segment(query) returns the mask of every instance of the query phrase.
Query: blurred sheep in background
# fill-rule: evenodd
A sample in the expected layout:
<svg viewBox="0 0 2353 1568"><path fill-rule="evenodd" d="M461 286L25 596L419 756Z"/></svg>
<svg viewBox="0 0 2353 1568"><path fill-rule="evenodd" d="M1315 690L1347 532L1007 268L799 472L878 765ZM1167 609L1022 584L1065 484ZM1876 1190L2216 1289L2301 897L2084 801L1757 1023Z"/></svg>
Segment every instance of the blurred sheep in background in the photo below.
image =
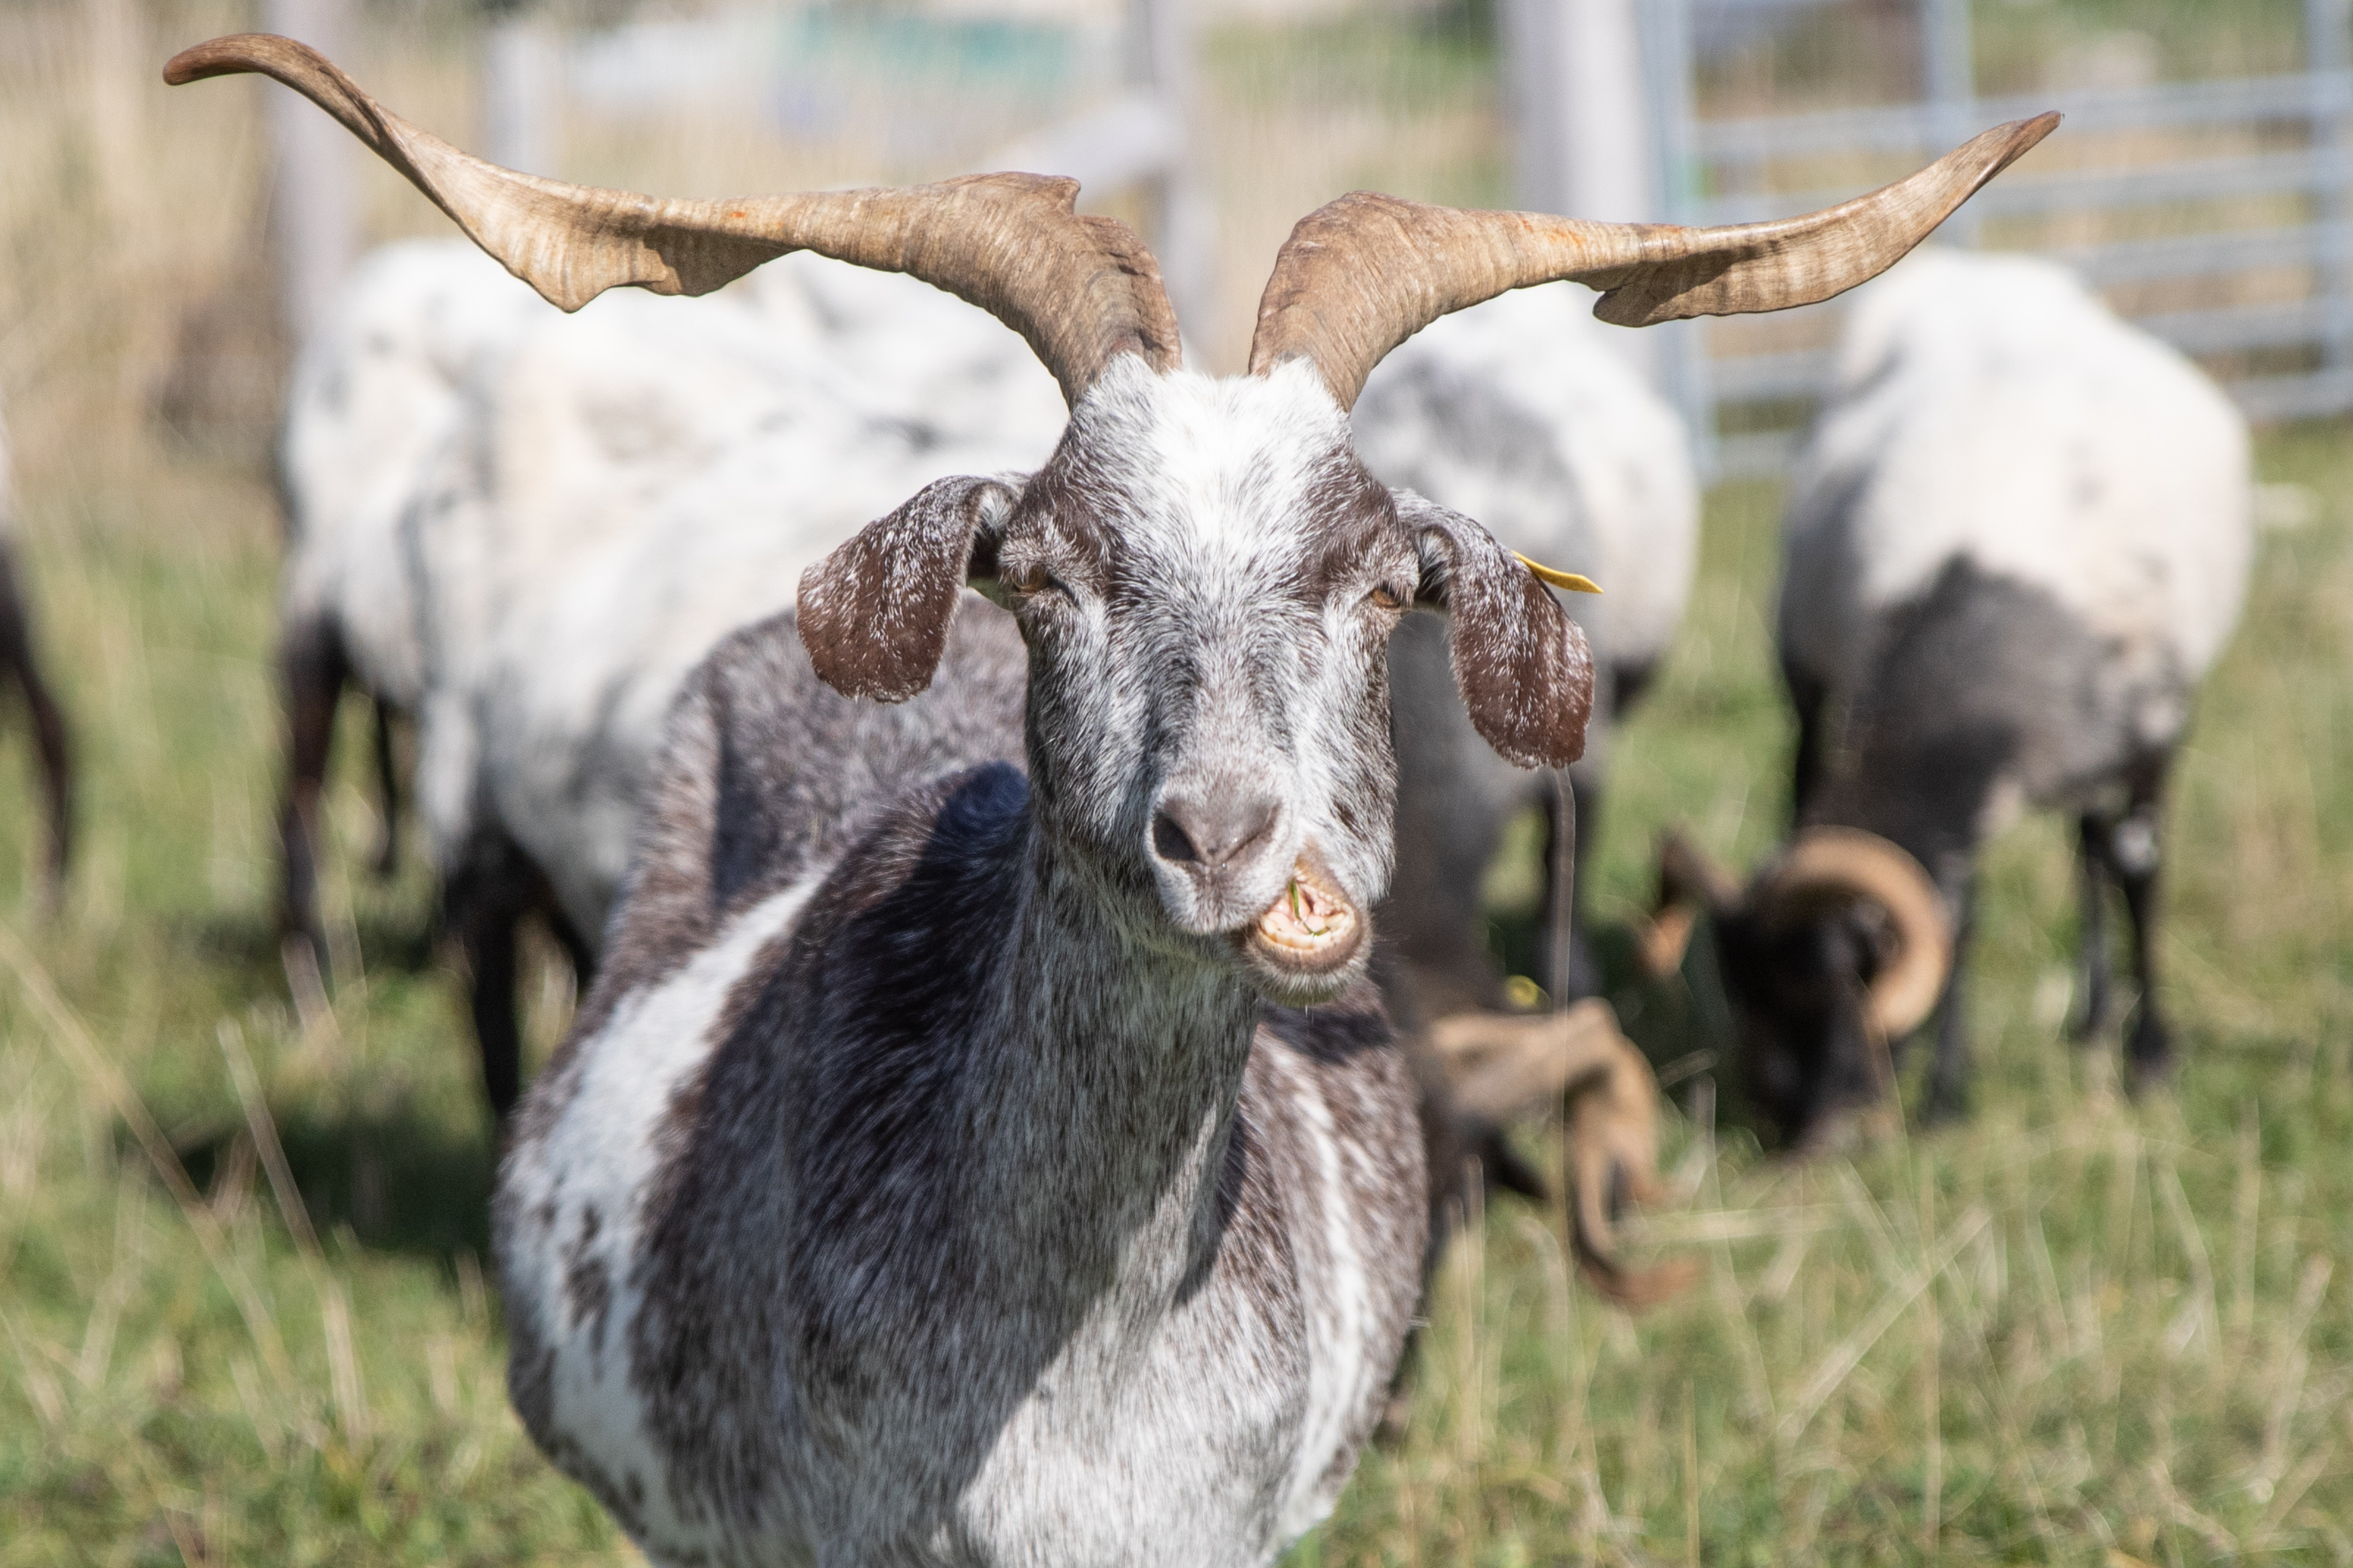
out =
<svg viewBox="0 0 2353 1568"><path fill-rule="evenodd" d="M1971 1069L1965 995L1979 846L2027 807L2065 811L2078 818L2084 925L2078 1037L2095 1036L2113 1021L2106 898L2119 889L2129 915L2139 1002L2126 1047L2136 1089L2164 1077L2173 1061L2152 963L2165 780L2199 689L2237 625L2252 554L2250 449L2242 418L2206 375L2171 348L2118 320L2061 266L2022 257L1928 252L1860 295L1840 348L1835 388L1797 474L1786 520L1778 650L1799 721L1793 844L1742 889L1679 840L1662 853L1661 903L1704 908L1740 1032L1751 1108L1789 1143L1819 1147L1884 1105L1891 1088L1888 1050L1942 1001L1926 1109L1933 1119L1963 1110ZM1671 963L1691 928L1687 908L1666 910L1653 934L1653 963Z"/></svg>
<svg viewBox="0 0 2353 1568"><path fill-rule="evenodd" d="M41 790L47 816L47 835L42 868L44 899L53 910L62 900L73 839L75 774L66 721L37 659L30 615L16 550L15 494L6 429L0 426L0 679L14 684L25 700Z"/></svg>
<svg viewBox="0 0 2353 1568"><path fill-rule="evenodd" d="M323 953L315 898L314 822L337 696L348 678L377 700L380 744L388 745L387 710L417 715L417 797L449 930L467 959L490 1100L502 1117L521 1085L514 1002L517 923L542 913L586 978L622 875L643 775L677 682L725 633L789 605L802 569L920 484L944 473L1035 468L1050 449L1063 419L1060 395L1015 334L927 285L800 257L721 297L680 304L620 294L575 317L555 312L463 240L387 247L357 273L332 331L314 342L291 393L283 466L290 535L281 665L292 725L285 833L285 926L310 952ZM388 749L381 753L388 866L397 795Z"/></svg>

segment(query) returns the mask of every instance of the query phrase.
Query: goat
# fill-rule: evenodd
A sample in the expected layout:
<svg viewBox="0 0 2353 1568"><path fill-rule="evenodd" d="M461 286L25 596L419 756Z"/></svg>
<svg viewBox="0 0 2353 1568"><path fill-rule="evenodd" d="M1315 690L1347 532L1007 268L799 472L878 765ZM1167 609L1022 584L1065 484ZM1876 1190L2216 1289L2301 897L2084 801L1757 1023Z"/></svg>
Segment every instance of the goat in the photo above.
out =
<svg viewBox="0 0 2353 1568"><path fill-rule="evenodd" d="M1743 891L1682 843L1662 854L1662 900L1686 902L1656 947L1655 968L1675 957L1695 903L1712 917L1721 975L1740 1022L1748 1096L1768 1130L1802 1147L1819 1146L1880 1113L1891 1088L1886 1049L1942 1005L1925 1109L1935 1119L1964 1110L1970 1068L1964 994L1979 845L2028 806L2075 813L2082 857L2084 1037L2105 1030L2113 1009L2105 929L2107 885L2120 887L2131 920L2139 1004L2127 1050L2136 1088L2165 1075L2173 1058L2152 963L2163 785L2202 678L2224 647L2241 611L2252 550L2252 488L2244 423L2221 392L2184 357L2114 316L2059 265L2026 258L1925 252L1859 297L1839 352L1835 386L1797 474L1786 517L1778 655L1798 718L1792 846Z"/></svg>
<svg viewBox="0 0 2353 1568"><path fill-rule="evenodd" d="M396 715L415 713L423 700L426 658L417 636L420 586L401 529L418 471L450 434L468 383L547 307L467 241L406 241L376 249L355 270L322 330L304 345L294 368L279 448L278 479L286 535L277 661L288 727L287 772L280 814L281 878L279 921L290 962L322 974L328 960L317 900L318 816L342 693L354 684L373 704L382 834L373 860L380 876L397 864L400 797L392 739Z"/></svg>
<svg viewBox="0 0 2353 1568"><path fill-rule="evenodd" d="M496 170L407 125L301 45L246 36L183 53L167 80L260 69L314 99L559 305L626 283L697 293L796 248L925 278L1013 324L1061 385L1071 419L1052 457L1028 479L942 479L807 572L786 637L744 634L700 668L677 707L605 963L564 1047L518 1113L494 1210L517 1405L535 1436L658 1560L1262 1563L1330 1509L1375 1418L1417 1294L1425 1194L1410 1083L1366 980L1367 917L1388 877L1393 781L1384 673L1388 636L1415 600L1443 606L1465 705L1493 745L1525 763L1566 766L1579 755L1593 677L1583 638L1540 581L1472 520L1375 481L1351 448L1345 414L1378 358L1440 313L1564 275L1607 281L1603 312L1630 323L1823 299L1883 268L2051 126L2051 117L1989 133L1910 181L1820 217L1728 230L1654 229L1346 197L1305 218L1276 261L1244 377L1187 374L1157 266L1124 225L1074 213L1075 182L1006 174L917 187L704 202L589 190ZM1019 680L1022 763L1002 754ZM1011 611L958 613L970 582Z"/></svg>
<svg viewBox="0 0 2353 1568"><path fill-rule="evenodd" d="M1575 767L1570 841L1579 870L1593 843L1611 732L1662 658L1684 611L1695 563L1699 487L1682 422L1608 342L1568 286L1511 292L1437 321L1390 354L1372 374L1350 418L1357 450L1376 477L1479 519L1507 546L1530 559L1577 562L1608 586L1608 595L1579 605L1598 671L1584 756ZM1514 816L1534 805L1554 821L1563 795L1551 774L1512 767L1482 741L1454 691L1440 624L1420 616L1400 625L1389 653L1393 742L1398 758L1397 868L1375 922L1384 936L1383 998L1403 1034L1439 1051L1422 1073L1430 1100L1432 1172L1460 1170L1472 1158L1482 1179L1535 1198L1545 1190L1505 1136L1511 1117L1543 1100L1456 1092L1434 1066L1461 1063L1467 1052L1509 1060L1504 1037L1527 1027L1506 1019L1501 973L1486 945L1481 887ZM1607 1230L1578 1193L1575 1210L1586 1223L1572 1233L1591 1279L1619 1299L1654 1299L1667 1277L1632 1277L1610 1264ZM1598 982L1578 922L1570 924L1565 972L1548 940L1535 971L1542 987L1562 1000L1592 996ZM1567 921L1554 844L1545 847L1540 928L1552 936ZM1629 1099L1656 1095L1640 1055L1628 1047L1610 1055ZM1434 1179L1433 1235L1442 1233L1455 1184ZM1619 1040L1607 1009L1588 1009L1583 1027Z"/></svg>
<svg viewBox="0 0 2353 1568"><path fill-rule="evenodd" d="M16 557L15 494L10 448L5 426L0 426L0 677L14 683L25 700L48 825L41 874L45 902L53 911L63 900L74 830L74 769L67 723L36 656L32 622Z"/></svg>

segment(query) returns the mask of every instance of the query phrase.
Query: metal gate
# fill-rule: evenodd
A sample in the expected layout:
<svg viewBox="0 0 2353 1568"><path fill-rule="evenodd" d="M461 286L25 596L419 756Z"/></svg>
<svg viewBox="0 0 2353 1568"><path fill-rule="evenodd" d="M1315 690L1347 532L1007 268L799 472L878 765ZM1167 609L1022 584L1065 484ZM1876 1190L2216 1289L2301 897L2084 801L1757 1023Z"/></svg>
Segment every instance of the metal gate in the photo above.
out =
<svg viewBox="0 0 2353 1568"><path fill-rule="evenodd" d="M1705 120L1693 111L1695 8L1756 7L1761 0L1642 0L1643 56L1664 213L1674 222L1708 226L1770 218L1822 206L1915 167L1989 125L2055 108L2068 116L2061 137L1978 195L1939 235L1943 242L2039 251L2073 264L2126 316L2205 363L2254 420L2338 414L2353 406L2353 50L2346 0L2304 0L2305 70L2289 74L1978 98L1968 0L1919 0L1920 100L1886 107ZM1799 438L1797 425L1827 380L1835 304L1795 313L1810 325L1764 332L1732 322L1690 322L1667 353L1666 379L1713 471L1732 476L1778 470Z"/></svg>

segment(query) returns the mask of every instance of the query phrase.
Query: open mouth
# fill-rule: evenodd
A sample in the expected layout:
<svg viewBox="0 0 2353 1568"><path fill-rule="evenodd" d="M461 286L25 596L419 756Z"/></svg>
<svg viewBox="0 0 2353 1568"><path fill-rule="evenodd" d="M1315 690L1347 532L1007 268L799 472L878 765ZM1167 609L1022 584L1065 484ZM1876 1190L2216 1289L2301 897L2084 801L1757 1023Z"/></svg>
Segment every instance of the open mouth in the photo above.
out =
<svg viewBox="0 0 2353 1568"><path fill-rule="evenodd" d="M1303 855L1296 863L1286 886L1249 931L1248 942L1259 956L1285 970L1310 974L1328 973L1345 963L1361 942L1364 926L1353 905L1331 885L1329 879Z"/></svg>

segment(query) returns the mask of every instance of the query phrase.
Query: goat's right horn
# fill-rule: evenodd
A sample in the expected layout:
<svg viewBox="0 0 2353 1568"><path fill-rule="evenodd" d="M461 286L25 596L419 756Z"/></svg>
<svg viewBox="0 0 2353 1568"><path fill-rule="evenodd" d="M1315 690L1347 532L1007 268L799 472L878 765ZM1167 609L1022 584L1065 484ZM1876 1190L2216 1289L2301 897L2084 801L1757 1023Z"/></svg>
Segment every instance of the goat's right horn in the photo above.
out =
<svg viewBox="0 0 2353 1568"><path fill-rule="evenodd" d="M1819 213L1771 222L1711 228L1587 221L1538 214L1446 208L1361 192L1340 197L1303 219L1282 248L1262 298L1250 359L1253 374L1296 357L1311 361L1343 409L1351 408L1373 369L1390 351L1435 320L1514 289L1561 279L1577 279L1604 291L1595 314L1616 325L1639 326L1698 315L1768 311L1827 300L1875 276L1906 254L1979 187L2050 133L2061 116L2048 113L1988 131L1909 178Z"/></svg>
<svg viewBox="0 0 2353 1568"><path fill-rule="evenodd" d="M1761 918L1780 921L1831 903L1864 899L1886 911L1896 949L1873 982L1867 1004L1871 1024L1888 1040L1899 1039L1925 1020L1941 995L1950 971L1953 950L1951 925L1942 896L1917 860L1898 847L1873 834L1851 828L1816 827L1801 831L1785 854L1761 874L1750 895L1751 906Z"/></svg>
<svg viewBox="0 0 2353 1568"><path fill-rule="evenodd" d="M506 170L468 154L386 111L337 67L304 45L270 34L216 38L175 55L164 70L168 84L245 72L264 73L311 100L418 187L485 250L561 309L574 311L607 289L629 284L664 294L702 295L782 255L805 249L860 266L914 276L987 310L1023 336L1073 403L1115 355L1133 353L1163 372L1182 363L1176 321L1154 258L1134 234L1117 220L1075 214L1076 181L1018 173L973 176L926 185L714 200L670 199L578 185Z"/></svg>

